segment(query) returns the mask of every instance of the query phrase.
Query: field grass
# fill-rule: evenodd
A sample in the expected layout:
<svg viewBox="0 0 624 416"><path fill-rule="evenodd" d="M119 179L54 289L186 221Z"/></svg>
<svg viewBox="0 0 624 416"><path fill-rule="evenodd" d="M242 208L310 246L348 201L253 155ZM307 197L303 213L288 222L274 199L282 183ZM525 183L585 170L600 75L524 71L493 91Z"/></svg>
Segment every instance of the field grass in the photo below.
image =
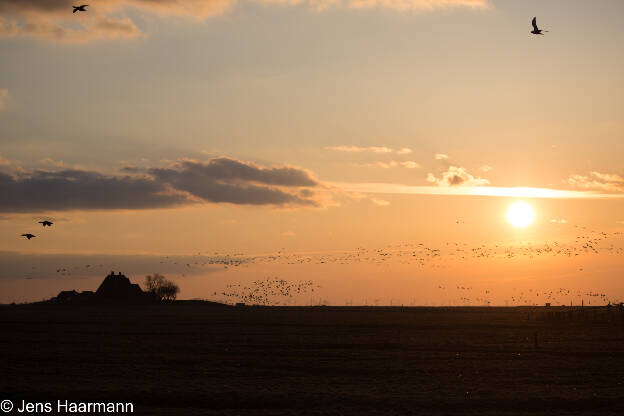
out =
<svg viewBox="0 0 624 416"><path fill-rule="evenodd" d="M519 415L622 414L624 410L624 325L622 310L589 308L572 312L567 308L243 307L222 307L194 302L178 302L169 304L130 307L25 305L0 307L0 399L44 401L119 401L135 403L135 414L158 415L316 415L456 414Z"/></svg>

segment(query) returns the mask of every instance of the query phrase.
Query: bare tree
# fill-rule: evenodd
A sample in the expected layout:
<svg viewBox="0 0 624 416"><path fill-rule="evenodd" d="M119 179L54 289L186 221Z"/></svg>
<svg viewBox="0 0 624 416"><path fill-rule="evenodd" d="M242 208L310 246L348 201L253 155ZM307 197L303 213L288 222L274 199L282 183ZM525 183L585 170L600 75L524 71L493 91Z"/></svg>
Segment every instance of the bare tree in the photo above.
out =
<svg viewBox="0 0 624 416"><path fill-rule="evenodd" d="M159 289L159 296L164 300L175 300L180 290L178 286L174 283L170 281L165 281L163 285Z"/></svg>
<svg viewBox="0 0 624 416"><path fill-rule="evenodd" d="M168 280L162 275L155 273L154 275L150 275L146 276L145 283L146 290L150 293L152 293L162 300L175 300L180 290L179 286L172 282Z"/></svg>
<svg viewBox="0 0 624 416"><path fill-rule="evenodd" d="M144 284L148 292L156 294L157 290L164 282L166 280L164 276L157 273L153 274L155 275L147 275L145 279L145 283Z"/></svg>

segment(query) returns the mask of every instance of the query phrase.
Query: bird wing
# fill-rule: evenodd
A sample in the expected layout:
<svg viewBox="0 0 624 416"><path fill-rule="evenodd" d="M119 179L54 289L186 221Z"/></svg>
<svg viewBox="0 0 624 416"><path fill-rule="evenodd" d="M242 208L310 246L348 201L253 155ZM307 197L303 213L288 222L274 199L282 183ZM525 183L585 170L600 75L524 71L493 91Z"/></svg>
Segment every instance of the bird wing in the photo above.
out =
<svg viewBox="0 0 624 416"><path fill-rule="evenodd" d="M74 9L72 13L76 13L79 9L76 7L74 7Z"/></svg>
<svg viewBox="0 0 624 416"><path fill-rule="evenodd" d="M536 23L536 18L535 16L532 20L532 25L535 31L536 29L536 31L539 30Z"/></svg>

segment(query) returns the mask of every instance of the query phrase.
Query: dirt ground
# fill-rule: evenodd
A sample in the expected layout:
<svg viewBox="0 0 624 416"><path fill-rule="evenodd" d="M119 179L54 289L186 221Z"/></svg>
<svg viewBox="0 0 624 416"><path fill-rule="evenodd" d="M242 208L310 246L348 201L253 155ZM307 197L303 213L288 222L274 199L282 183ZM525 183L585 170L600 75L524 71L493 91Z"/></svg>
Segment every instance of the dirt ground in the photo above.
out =
<svg viewBox="0 0 624 416"><path fill-rule="evenodd" d="M370 415L411 414L434 415L450 414L499 415L612 415L624 413L624 313L617 308L468 308L334 307L223 307L193 302L136 307L23 305L0 307L0 400L22 401L132 402L135 414L158 415Z"/></svg>

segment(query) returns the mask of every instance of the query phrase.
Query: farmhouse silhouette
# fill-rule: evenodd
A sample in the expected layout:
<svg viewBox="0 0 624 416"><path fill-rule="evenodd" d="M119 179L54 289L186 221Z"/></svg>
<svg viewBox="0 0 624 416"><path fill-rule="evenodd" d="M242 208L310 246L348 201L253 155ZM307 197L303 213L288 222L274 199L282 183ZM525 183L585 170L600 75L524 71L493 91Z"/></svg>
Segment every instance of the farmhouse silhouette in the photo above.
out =
<svg viewBox="0 0 624 416"><path fill-rule="evenodd" d="M51 299L51 301L68 304L86 304L109 303L129 304L144 303L154 303L160 300L154 293L143 291L138 284L133 284L128 277L119 272L116 274L112 271L105 278L95 292L89 291L78 292L74 290L61 291L56 297Z"/></svg>

